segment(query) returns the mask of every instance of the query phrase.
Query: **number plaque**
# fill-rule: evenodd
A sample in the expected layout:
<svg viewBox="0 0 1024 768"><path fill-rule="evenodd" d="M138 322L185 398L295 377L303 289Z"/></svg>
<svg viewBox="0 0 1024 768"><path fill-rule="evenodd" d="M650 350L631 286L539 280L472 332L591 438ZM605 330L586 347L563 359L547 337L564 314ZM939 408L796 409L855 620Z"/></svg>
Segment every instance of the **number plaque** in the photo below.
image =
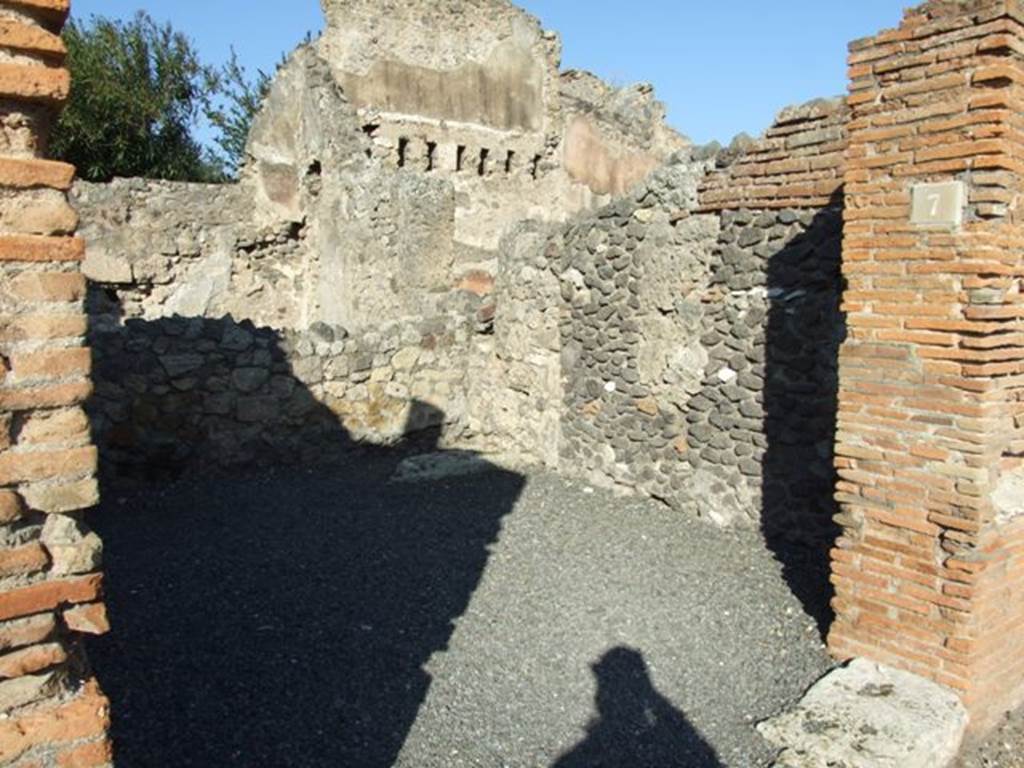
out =
<svg viewBox="0 0 1024 768"><path fill-rule="evenodd" d="M966 198L965 184L960 181L938 183L927 183L915 185L912 191L911 223L924 227L952 229L958 228L962 224Z"/></svg>

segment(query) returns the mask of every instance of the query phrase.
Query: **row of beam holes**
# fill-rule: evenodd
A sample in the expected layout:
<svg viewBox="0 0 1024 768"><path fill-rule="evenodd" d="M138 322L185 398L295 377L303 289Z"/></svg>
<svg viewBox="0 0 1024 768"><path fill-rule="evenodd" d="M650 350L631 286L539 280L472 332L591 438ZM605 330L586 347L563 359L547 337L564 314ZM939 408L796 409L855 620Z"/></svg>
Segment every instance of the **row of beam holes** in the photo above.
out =
<svg viewBox="0 0 1024 768"><path fill-rule="evenodd" d="M490 158L490 149L482 148L477 159L476 168L477 175L482 177L486 175ZM461 172L465 170L466 162L467 147L460 144L457 148L456 161L456 171ZM508 175L512 174L516 153L511 150L506 152L503 164L504 173ZM530 173L532 178L536 179L539 167L540 156L535 156L532 162Z"/></svg>
<svg viewBox="0 0 1024 768"><path fill-rule="evenodd" d="M491 151L487 148L482 148L477 159L476 166L477 175L482 177L486 175ZM398 145L398 168L406 168L410 139L401 136ZM425 169L429 172L436 169L437 142L427 142L427 164ZM456 155L456 172L463 172L466 167L467 146L458 145ZM505 174L512 174L516 152L509 150L505 154L504 167ZM540 156L533 157L530 173L532 178L537 178L539 168ZM369 125L363 129L371 138L379 126ZM367 149L367 157L373 156L371 152Z"/></svg>

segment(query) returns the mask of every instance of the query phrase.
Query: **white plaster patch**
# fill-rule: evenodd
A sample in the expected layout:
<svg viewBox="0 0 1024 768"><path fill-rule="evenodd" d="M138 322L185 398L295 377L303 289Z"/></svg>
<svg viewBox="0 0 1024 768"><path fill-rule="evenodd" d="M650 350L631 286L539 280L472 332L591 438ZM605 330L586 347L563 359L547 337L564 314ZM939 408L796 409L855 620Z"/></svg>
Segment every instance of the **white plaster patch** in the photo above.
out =
<svg viewBox="0 0 1024 768"><path fill-rule="evenodd" d="M1024 471L1004 474L1000 479L992 495L992 501L996 511L996 522L1002 524L1024 515Z"/></svg>

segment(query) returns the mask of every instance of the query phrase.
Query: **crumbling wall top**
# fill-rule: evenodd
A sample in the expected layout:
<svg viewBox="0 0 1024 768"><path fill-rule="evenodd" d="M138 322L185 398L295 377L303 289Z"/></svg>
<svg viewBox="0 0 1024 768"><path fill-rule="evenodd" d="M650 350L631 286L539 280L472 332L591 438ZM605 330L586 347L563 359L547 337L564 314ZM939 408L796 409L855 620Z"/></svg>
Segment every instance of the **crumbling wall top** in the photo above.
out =
<svg viewBox="0 0 1024 768"><path fill-rule="evenodd" d="M556 93L560 51L558 36L544 31L538 20L505 0L455 0L406 2L363 0L321 0L328 25L320 42L321 51L355 106L372 109L391 114L477 125L501 131L541 133L550 121L546 119L546 95Z"/></svg>
<svg viewBox="0 0 1024 768"><path fill-rule="evenodd" d="M738 209L820 208L829 205L842 186L843 156L847 146L846 127L850 114L844 98L818 99L783 109L762 137L745 142L740 156L731 164L720 168L705 179L701 192L701 208L707 211Z"/></svg>
<svg viewBox="0 0 1024 768"><path fill-rule="evenodd" d="M351 73L366 74L378 58L389 58L438 69L453 69L468 61L485 62L496 44L509 40L529 46L542 39L557 40L557 34L544 32L539 21L507 0L320 0L326 21L325 40L331 47L333 64Z"/></svg>
<svg viewBox="0 0 1024 768"><path fill-rule="evenodd" d="M600 121L606 133L628 142L627 146L649 150L661 150L668 154L691 145L690 140L667 125L665 104L655 98L655 87L649 83L637 83L621 88L610 85L592 73L580 70L567 70L560 75L560 91L564 108L571 113L588 115Z"/></svg>

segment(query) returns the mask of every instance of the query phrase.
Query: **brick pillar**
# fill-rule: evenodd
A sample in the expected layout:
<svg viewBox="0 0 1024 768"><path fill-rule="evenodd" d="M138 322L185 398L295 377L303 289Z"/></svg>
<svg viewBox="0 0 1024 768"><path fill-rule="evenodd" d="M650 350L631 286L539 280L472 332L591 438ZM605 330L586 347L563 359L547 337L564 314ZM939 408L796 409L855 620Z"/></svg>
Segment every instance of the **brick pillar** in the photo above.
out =
<svg viewBox="0 0 1024 768"><path fill-rule="evenodd" d="M1024 698L1024 293L1024 232L1019 208L1024 172L1024 13L1017 0L949 0L930 2L908 12L900 28L851 44L849 148L846 159L844 261L848 339L841 351L837 449L839 521L844 531L833 553L836 619L829 638L832 651L840 657L863 656L913 671L959 690L981 731ZM932 182L954 184L943 188L920 186Z"/></svg>
<svg viewBox="0 0 1024 768"><path fill-rule="evenodd" d="M89 675L76 637L80 634L106 631L106 615L100 601L99 540L82 525L79 511L97 502L96 457L82 403L91 390L89 350L84 346L87 321L84 311L85 282L79 268L84 243L73 235L78 219L65 198L75 170L70 165L44 160L48 131L69 91L69 73L62 67L65 49L58 35L68 13L69 0L0 0L0 713L0 766L98 766L110 763L110 746L106 736L108 704Z"/></svg>

